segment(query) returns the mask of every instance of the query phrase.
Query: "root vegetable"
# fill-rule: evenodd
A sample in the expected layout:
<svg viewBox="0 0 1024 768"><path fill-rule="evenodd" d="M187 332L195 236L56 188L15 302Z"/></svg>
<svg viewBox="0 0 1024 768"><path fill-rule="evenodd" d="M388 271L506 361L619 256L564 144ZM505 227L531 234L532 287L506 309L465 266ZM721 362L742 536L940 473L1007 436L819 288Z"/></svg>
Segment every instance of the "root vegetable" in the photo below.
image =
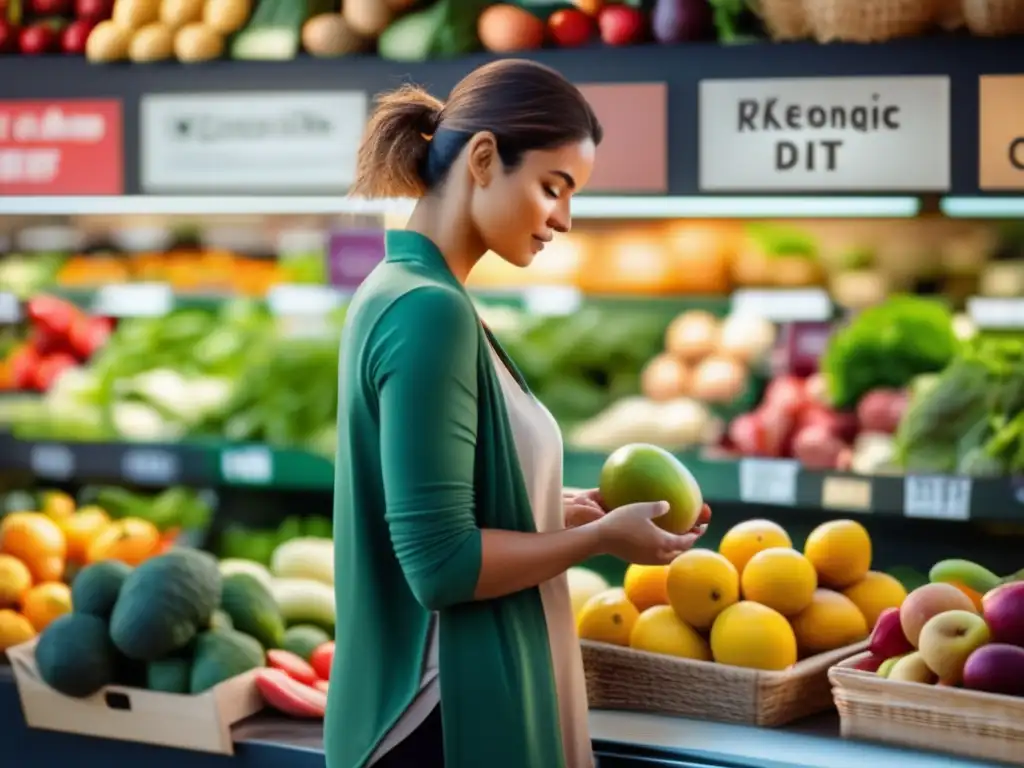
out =
<svg viewBox="0 0 1024 768"><path fill-rule="evenodd" d="M683 396L689 393L690 372L686 365L676 358L667 354L662 354L652 359L644 368L641 375L641 390L645 396L655 401L664 401Z"/></svg>
<svg viewBox="0 0 1024 768"><path fill-rule="evenodd" d="M202 20L205 0L161 0L159 14L159 21L172 29L176 30L188 24Z"/></svg>
<svg viewBox="0 0 1024 768"><path fill-rule="evenodd" d="M879 389L870 392L861 399L857 406L857 416L864 431L892 434L896 431L907 405L907 397L901 390Z"/></svg>
<svg viewBox="0 0 1024 768"><path fill-rule="evenodd" d="M224 37L200 22L186 25L175 34L174 47L175 58L184 63L198 63L218 59L224 54Z"/></svg>
<svg viewBox="0 0 1024 768"><path fill-rule="evenodd" d="M753 364L765 358L774 346L776 338L776 328L774 324L758 316L746 314L732 314L725 319L720 327L718 346L719 353L732 357L747 365Z"/></svg>
<svg viewBox="0 0 1024 768"><path fill-rule="evenodd" d="M793 440L792 452L794 457L806 468L822 470L835 469L843 452L848 450L848 446L825 425L818 424L808 426L797 432Z"/></svg>
<svg viewBox="0 0 1024 768"><path fill-rule="evenodd" d="M763 403L776 405L795 414L805 406L809 399L804 380L795 376L781 376L774 379L768 384L763 399Z"/></svg>
<svg viewBox="0 0 1024 768"><path fill-rule="evenodd" d="M684 361L694 361L699 360L713 353L717 349L719 330L718 320L710 313L700 310L691 310L681 314L673 320L666 332L666 350Z"/></svg>
<svg viewBox="0 0 1024 768"><path fill-rule="evenodd" d="M132 30L138 30L147 25L159 21L160 5L160 0L116 0L113 9L111 19L118 26Z"/></svg>
<svg viewBox="0 0 1024 768"><path fill-rule="evenodd" d="M744 366L732 358L713 356L704 360L694 369L690 385L690 395L700 401L708 403L725 404L733 402L742 395L746 387L746 378L747 372Z"/></svg>
<svg viewBox="0 0 1024 768"><path fill-rule="evenodd" d="M804 407L798 415L796 426L797 430L813 425L823 426L840 439L846 442L853 440L859 431L859 420L856 414L835 411L823 405L812 403Z"/></svg>
<svg viewBox="0 0 1024 768"><path fill-rule="evenodd" d="M347 24L355 33L368 38L375 39L388 27L394 17L394 12L384 3L379 0L348 0L344 3L342 14Z"/></svg>
<svg viewBox="0 0 1024 768"><path fill-rule="evenodd" d="M117 25L111 20L106 20L98 24L91 32L86 44L86 59L92 63L108 63L120 61L127 59L132 36L131 30Z"/></svg>
<svg viewBox="0 0 1024 768"><path fill-rule="evenodd" d="M320 58L333 58L359 52L366 46L366 40L352 31L342 15L338 13L324 13L313 17L306 21L302 29L302 46L310 55Z"/></svg>
<svg viewBox="0 0 1024 768"><path fill-rule="evenodd" d="M173 58L174 46L174 33L170 27L158 22L146 25L133 34L129 47L128 54L130 60L137 63L147 63L167 60Z"/></svg>
<svg viewBox="0 0 1024 768"><path fill-rule="evenodd" d="M206 0L203 11L202 21L210 28L222 35L230 35L241 29L249 18L252 11L252 0Z"/></svg>

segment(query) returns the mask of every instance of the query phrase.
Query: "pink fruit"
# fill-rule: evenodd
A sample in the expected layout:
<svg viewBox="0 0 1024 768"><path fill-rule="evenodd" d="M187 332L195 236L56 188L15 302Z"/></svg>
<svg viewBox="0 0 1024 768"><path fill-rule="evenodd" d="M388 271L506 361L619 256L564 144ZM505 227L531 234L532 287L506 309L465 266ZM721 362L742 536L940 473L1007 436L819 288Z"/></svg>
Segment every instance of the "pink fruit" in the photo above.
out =
<svg viewBox="0 0 1024 768"><path fill-rule="evenodd" d="M982 614L989 626L994 642L1024 647L1024 582L1011 582L992 589L982 597Z"/></svg>
<svg viewBox="0 0 1024 768"><path fill-rule="evenodd" d="M255 678L256 686L264 700L269 706L283 713L298 718L323 719L326 708L326 696L324 692L298 682L281 670L267 668L258 671Z"/></svg>
<svg viewBox="0 0 1024 768"><path fill-rule="evenodd" d="M975 650L968 658L964 667L963 676L964 687L985 692L1017 696L1024 696L1024 648L1002 643L993 643Z"/></svg>
<svg viewBox="0 0 1024 768"><path fill-rule="evenodd" d="M886 658L872 653L859 661L854 666L855 669L872 673L877 672L878 668L885 662Z"/></svg>
<svg viewBox="0 0 1024 768"><path fill-rule="evenodd" d="M318 680L318 675L310 664L296 654L283 649L273 649L266 652L267 666L284 672L294 679L307 685L312 685Z"/></svg>
<svg viewBox="0 0 1024 768"><path fill-rule="evenodd" d="M310 663L319 678L326 680L330 680L331 669L333 662L335 647L334 641L329 641L317 647L312 653L310 657Z"/></svg>
<svg viewBox="0 0 1024 768"><path fill-rule="evenodd" d="M890 607L883 611L876 622L869 640L869 649L872 654L883 659L904 655L913 651L913 647L907 638L902 627L900 609L895 607Z"/></svg>
<svg viewBox="0 0 1024 768"><path fill-rule="evenodd" d="M909 594L900 607L901 624L907 640L917 649L921 629L927 621L937 614L953 610L963 610L978 613L969 597L951 584L941 583L931 583L919 587Z"/></svg>

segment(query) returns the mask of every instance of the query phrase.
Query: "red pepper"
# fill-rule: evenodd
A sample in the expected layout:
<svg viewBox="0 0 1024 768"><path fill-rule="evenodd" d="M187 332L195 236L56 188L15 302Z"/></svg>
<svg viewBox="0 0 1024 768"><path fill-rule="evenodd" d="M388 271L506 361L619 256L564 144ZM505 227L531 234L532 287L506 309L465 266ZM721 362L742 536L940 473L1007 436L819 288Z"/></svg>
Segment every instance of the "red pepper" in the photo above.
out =
<svg viewBox="0 0 1024 768"><path fill-rule="evenodd" d="M36 367L34 381L34 388L41 392L48 391L63 372L78 365L78 361L72 355L62 352L44 357Z"/></svg>
<svg viewBox="0 0 1024 768"><path fill-rule="evenodd" d="M105 345L111 334L112 328L111 322L105 318L80 315L72 322L68 336L70 347L80 360L87 361L100 349Z"/></svg>
<svg viewBox="0 0 1024 768"><path fill-rule="evenodd" d="M9 377L12 387L17 390L25 390L34 388L36 379L36 372L41 360L39 355L34 348L26 344L15 349L7 358L7 364L9 371Z"/></svg>
<svg viewBox="0 0 1024 768"><path fill-rule="evenodd" d="M67 350L68 346L67 339L63 336L58 335L51 332L42 326L37 326L31 329L28 339L28 342L41 357Z"/></svg>
<svg viewBox="0 0 1024 768"><path fill-rule="evenodd" d="M310 657L310 664L318 676L324 680L329 680L334 657L335 647L334 641L328 641L317 647L312 653Z"/></svg>
<svg viewBox="0 0 1024 768"><path fill-rule="evenodd" d="M81 314L80 310L73 304L57 297L46 295L40 295L29 300L27 307L27 314L31 322L38 327L53 335L66 338L70 332L74 322Z"/></svg>

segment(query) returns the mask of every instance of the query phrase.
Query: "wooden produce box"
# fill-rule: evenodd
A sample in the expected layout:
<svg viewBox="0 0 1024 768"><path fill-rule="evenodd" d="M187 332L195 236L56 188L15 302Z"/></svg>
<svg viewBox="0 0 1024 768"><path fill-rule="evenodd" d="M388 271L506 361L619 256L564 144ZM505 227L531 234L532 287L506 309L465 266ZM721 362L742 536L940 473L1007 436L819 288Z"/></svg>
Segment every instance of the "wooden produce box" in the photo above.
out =
<svg viewBox="0 0 1024 768"><path fill-rule="evenodd" d="M852 667L867 654L860 654L838 664L829 671L835 703L840 715L842 738L860 739L984 760L1024 765L1024 699L957 688L889 680Z"/></svg>
<svg viewBox="0 0 1024 768"><path fill-rule="evenodd" d="M777 727L832 708L833 700L827 672L834 664L865 649L866 641L808 658L783 671L771 672L679 658L590 641L581 641L590 707L596 709L629 710L767 727Z"/></svg>
<svg viewBox="0 0 1024 768"><path fill-rule="evenodd" d="M7 650L27 725L35 728L205 752L233 755L235 750L230 727L259 711L265 706L255 684L256 669L226 681L206 692L196 695L172 694L118 686L108 686L88 698L69 697L51 688L41 679L35 660L36 639Z"/></svg>

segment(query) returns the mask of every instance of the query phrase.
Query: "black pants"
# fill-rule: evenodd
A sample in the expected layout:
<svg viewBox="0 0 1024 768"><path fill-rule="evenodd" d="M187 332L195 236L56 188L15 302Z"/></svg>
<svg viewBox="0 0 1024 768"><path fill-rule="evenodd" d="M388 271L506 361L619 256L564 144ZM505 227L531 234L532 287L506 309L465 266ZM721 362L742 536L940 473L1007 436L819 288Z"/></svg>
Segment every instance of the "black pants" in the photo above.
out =
<svg viewBox="0 0 1024 768"><path fill-rule="evenodd" d="M439 704L415 731L388 752L375 764L373 768L444 768L443 731L440 707Z"/></svg>

